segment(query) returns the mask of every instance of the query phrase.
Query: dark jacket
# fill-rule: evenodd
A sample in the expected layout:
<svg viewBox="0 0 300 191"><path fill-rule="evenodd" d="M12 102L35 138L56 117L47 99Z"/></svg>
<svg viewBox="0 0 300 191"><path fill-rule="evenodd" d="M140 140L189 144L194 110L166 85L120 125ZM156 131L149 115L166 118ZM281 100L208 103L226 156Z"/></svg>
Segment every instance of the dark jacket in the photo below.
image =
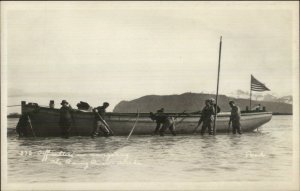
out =
<svg viewBox="0 0 300 191"><path fill-rule="evenodd" d="M95 117L97 120L100 120L99 115L104 119L106 112L106 108L102 106L101 106L94 108ZM95 109L97 109L97 113L95 110Z"/></svg>
<svg viewBox="0 0 300 191"><path fill-rule="evenodd" d="M168 116L166 114L162 113L157 113L156 116L156 121L157 123L161 123L161 124L165 123L168 118Z"/></svg>
<svg viewBox="0 0 300 191"><path fill-rule="evenodd" d="M230 120L231 119L233 121L239 121L240 119L241 114L240 109L238 106L233 106L231 112Z"/></svg>
<svg viewBox="0 0 300 191"><path fill-rule="evenodd" d="M150 113L150 117L151 119L157 121L155 122L161 124L165 122L166 122L167 118L168 120L168 115L164 113L159 113L153 114L151 111Z"/></svg>
<svg viewBox="0 0 300 191"><path fill-rule="evenodd" d="M158 132L162 124L163 125L165 124L168 123L169 118L167 114L160 112L159 112L155 114L154 115L151 111L150 113L150 117L151 119L156 121L156 127L154 133L154 134Z"/></svg>
<svg viewBox="0 0 300 191"><path fill-rule="evenodd" d="M60 109L60 123L71 123L73 118L72 114L73 110L71 107L67 106L62 106Z"/></svg>
<svg viewBox="0 0 300 191"><path fill-rule="evenodd" d="M204 122L205 121L209 120L212 121L214 117L215 111L214 107L210 105L208 106L206 106L202 109L201 118Z"/></svg>

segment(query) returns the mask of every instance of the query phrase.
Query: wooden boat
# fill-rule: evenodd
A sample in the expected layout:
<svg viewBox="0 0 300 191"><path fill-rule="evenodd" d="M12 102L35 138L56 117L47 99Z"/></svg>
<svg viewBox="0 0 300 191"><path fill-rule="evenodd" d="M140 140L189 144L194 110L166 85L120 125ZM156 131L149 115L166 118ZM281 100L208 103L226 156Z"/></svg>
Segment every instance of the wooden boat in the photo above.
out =
<svg viewBox="0 0 300 191"><path fill-rule="evenodd" d="M28 115L31 123L27 130L29 132L28 136L32 136L32 135L44 137L49 136L60 136L61 132L59 126L59 109L38 106L34 104L26 104L26 102L22 102L22 115ZM108 112L105 119L116 136L127 135L129 134L137 118L137 113L118 113ZM73 124L70 132L70 136L90 136L95 124L95 118L94 113L79 110L75 110L73 114L74 118L74 124ZM250 132L256 129L271 120L272 116L272 112L253 112L249 113L242 113L241 120L242 132ZM196 115L184 115L176 118L176 134L192 134L200 118L200 114ZM133 135L151 135L155 129L156 123L149 118L149 113L140 113ZM228 130L229 112L225 112L217 114L216 129L217 134L222 133L226 133ZM178 116L178 113L170 113L169 116ZM166 135L170 132L167 130Z"/></svg>

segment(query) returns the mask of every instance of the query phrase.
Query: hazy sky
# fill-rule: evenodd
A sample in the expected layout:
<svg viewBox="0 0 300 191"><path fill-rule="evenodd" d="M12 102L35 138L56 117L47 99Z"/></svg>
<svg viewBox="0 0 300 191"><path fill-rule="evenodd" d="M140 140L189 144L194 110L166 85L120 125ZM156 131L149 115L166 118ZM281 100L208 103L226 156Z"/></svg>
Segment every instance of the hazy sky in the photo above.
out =
<svg viewBox="0 0 300 191"><path fill-rule="evenodd" d="M33 2L25 4L21 2L3 2L6 11L1 16L5 40L7 82L9 99L9 103L17 102L21 99L35 99L46 104L52 98L57 100L57 104L62 99L72 100L74 104L79 101L86 101L95 105L108 101L114 104L122 100L130 100L147 94L180 94L186 92L215 92L216 87L219 39L223 35L220 86L219 93L227 94L238 89L249 91L251 74L264 83L277 95L287 95L292 94L293 74L292 70L293 64L297 64L299 60L293 60L295 44L298 44L298 30L298 2L292 2L232 2L149 2L145 3L137 2Z"/></svg>

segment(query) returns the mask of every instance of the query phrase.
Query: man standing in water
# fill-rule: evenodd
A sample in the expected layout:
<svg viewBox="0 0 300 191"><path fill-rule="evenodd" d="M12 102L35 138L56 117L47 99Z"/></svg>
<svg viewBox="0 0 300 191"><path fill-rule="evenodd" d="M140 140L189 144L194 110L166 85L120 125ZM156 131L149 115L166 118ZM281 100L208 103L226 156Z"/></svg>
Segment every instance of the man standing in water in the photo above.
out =
<svg viewBox="0 0 300 191"><path fill-rule="evenodd" d="M237 105L236 106L234 101L230 101L229 104L232 110L231 109L230 121L229 119L229 124L228 124L230 128L231 123L232 121L232 130L233 134L236 134L237 131L239 134L242 134L241 131L240 118L241 114L240 109Z"/></svg>
<svg viewBox="0 0 300 191"><path fill-rule="evenodd" d="M66 100L62 100L61 105L63 106L60 109L60 118L59 123L61 130L61 134L63 138L69 138L69 132L71 128L71 125L73 120L73 116L72 114L73 110L71 106L70 106Z"/></svg>
<svg viewBox="0 0 300 191"><path fill-rule="evenodd" d="M217 111L215 112L219 113L221 109L220 108L220 107L215 104L215 99L211 98L209 99L209 103L212 107L213 105L214 111ZM203 116L202 114L198 122L198 123L193 132L195 135L198 128L201 124L202 122L203 124ZM193 114L199 113L198 111L196 112L191 113ZM205 133L205 129L204 131L203 135ZM200 112L201 114L201 111Z"/></svg>
<svg viewBox="0 0 300 191"><path fill-rule="evenodd" d="M107 126L106 121L105 123L104 118L106 113L106 109L109 105L109 103L108 102L104 102L102 106L97 107L93 109L95 116L95 123L91 137L93 138L97 135L99 130L103 133L105 137L107 137L112 134L111 133Z"/></svg>
<svg viewBox="0 0 300 191"><path fill-rule="evenodd" d="M214 119L215 110L210 100L206 100L205 102L205 106L202 110L201 114L201 118L203 123L201 131L201 135L204 135L207 128L208 128L209 134L209 135L213 135L212 123Z"/></svg>

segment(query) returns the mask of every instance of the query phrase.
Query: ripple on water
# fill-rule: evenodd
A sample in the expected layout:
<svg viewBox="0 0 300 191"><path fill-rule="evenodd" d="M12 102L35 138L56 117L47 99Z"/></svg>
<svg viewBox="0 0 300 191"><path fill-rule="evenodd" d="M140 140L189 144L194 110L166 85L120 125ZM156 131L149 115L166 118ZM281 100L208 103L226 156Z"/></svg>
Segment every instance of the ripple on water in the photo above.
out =
<svg viewBox="0 0 300 191"><path fill-rule="evenodd" d="M274 116L271 121L257 132L240 135L223 134L225 135L210 136L206 135L184 136L179 135L175 137L168 135L164 137L156 136L131 136L127 142L126 137L109 137L111 138L98 137L94 139L87 137L72 137L69 139L53 138L24 138L20 139L15 136L8 136L8 178L10 182L29 182L33 183L44 182L96 181L145 181L238 181L254 181L285 180L292 177L292 139L291 116ZM111 160L120 160L112 157L120 154L122 160L127 160L127 164L113 164L93 165L90 163L88 169L84 170L82 165L68 164L59 165L54 163L50 163L50 159L46 162L41 162L42 156L20 156L18 152L29 150L36 152L48 150L55 152L61 151L74 153L75 155L72 159L73 162L91 162L91 158L100 161L102 160L98 157L91 157L92 154L112 154ZM59 160L64 161L67 157L55 157ZM126 155L128 159L122 158ZM246 155L251 152L251 156Z"/></svg>

